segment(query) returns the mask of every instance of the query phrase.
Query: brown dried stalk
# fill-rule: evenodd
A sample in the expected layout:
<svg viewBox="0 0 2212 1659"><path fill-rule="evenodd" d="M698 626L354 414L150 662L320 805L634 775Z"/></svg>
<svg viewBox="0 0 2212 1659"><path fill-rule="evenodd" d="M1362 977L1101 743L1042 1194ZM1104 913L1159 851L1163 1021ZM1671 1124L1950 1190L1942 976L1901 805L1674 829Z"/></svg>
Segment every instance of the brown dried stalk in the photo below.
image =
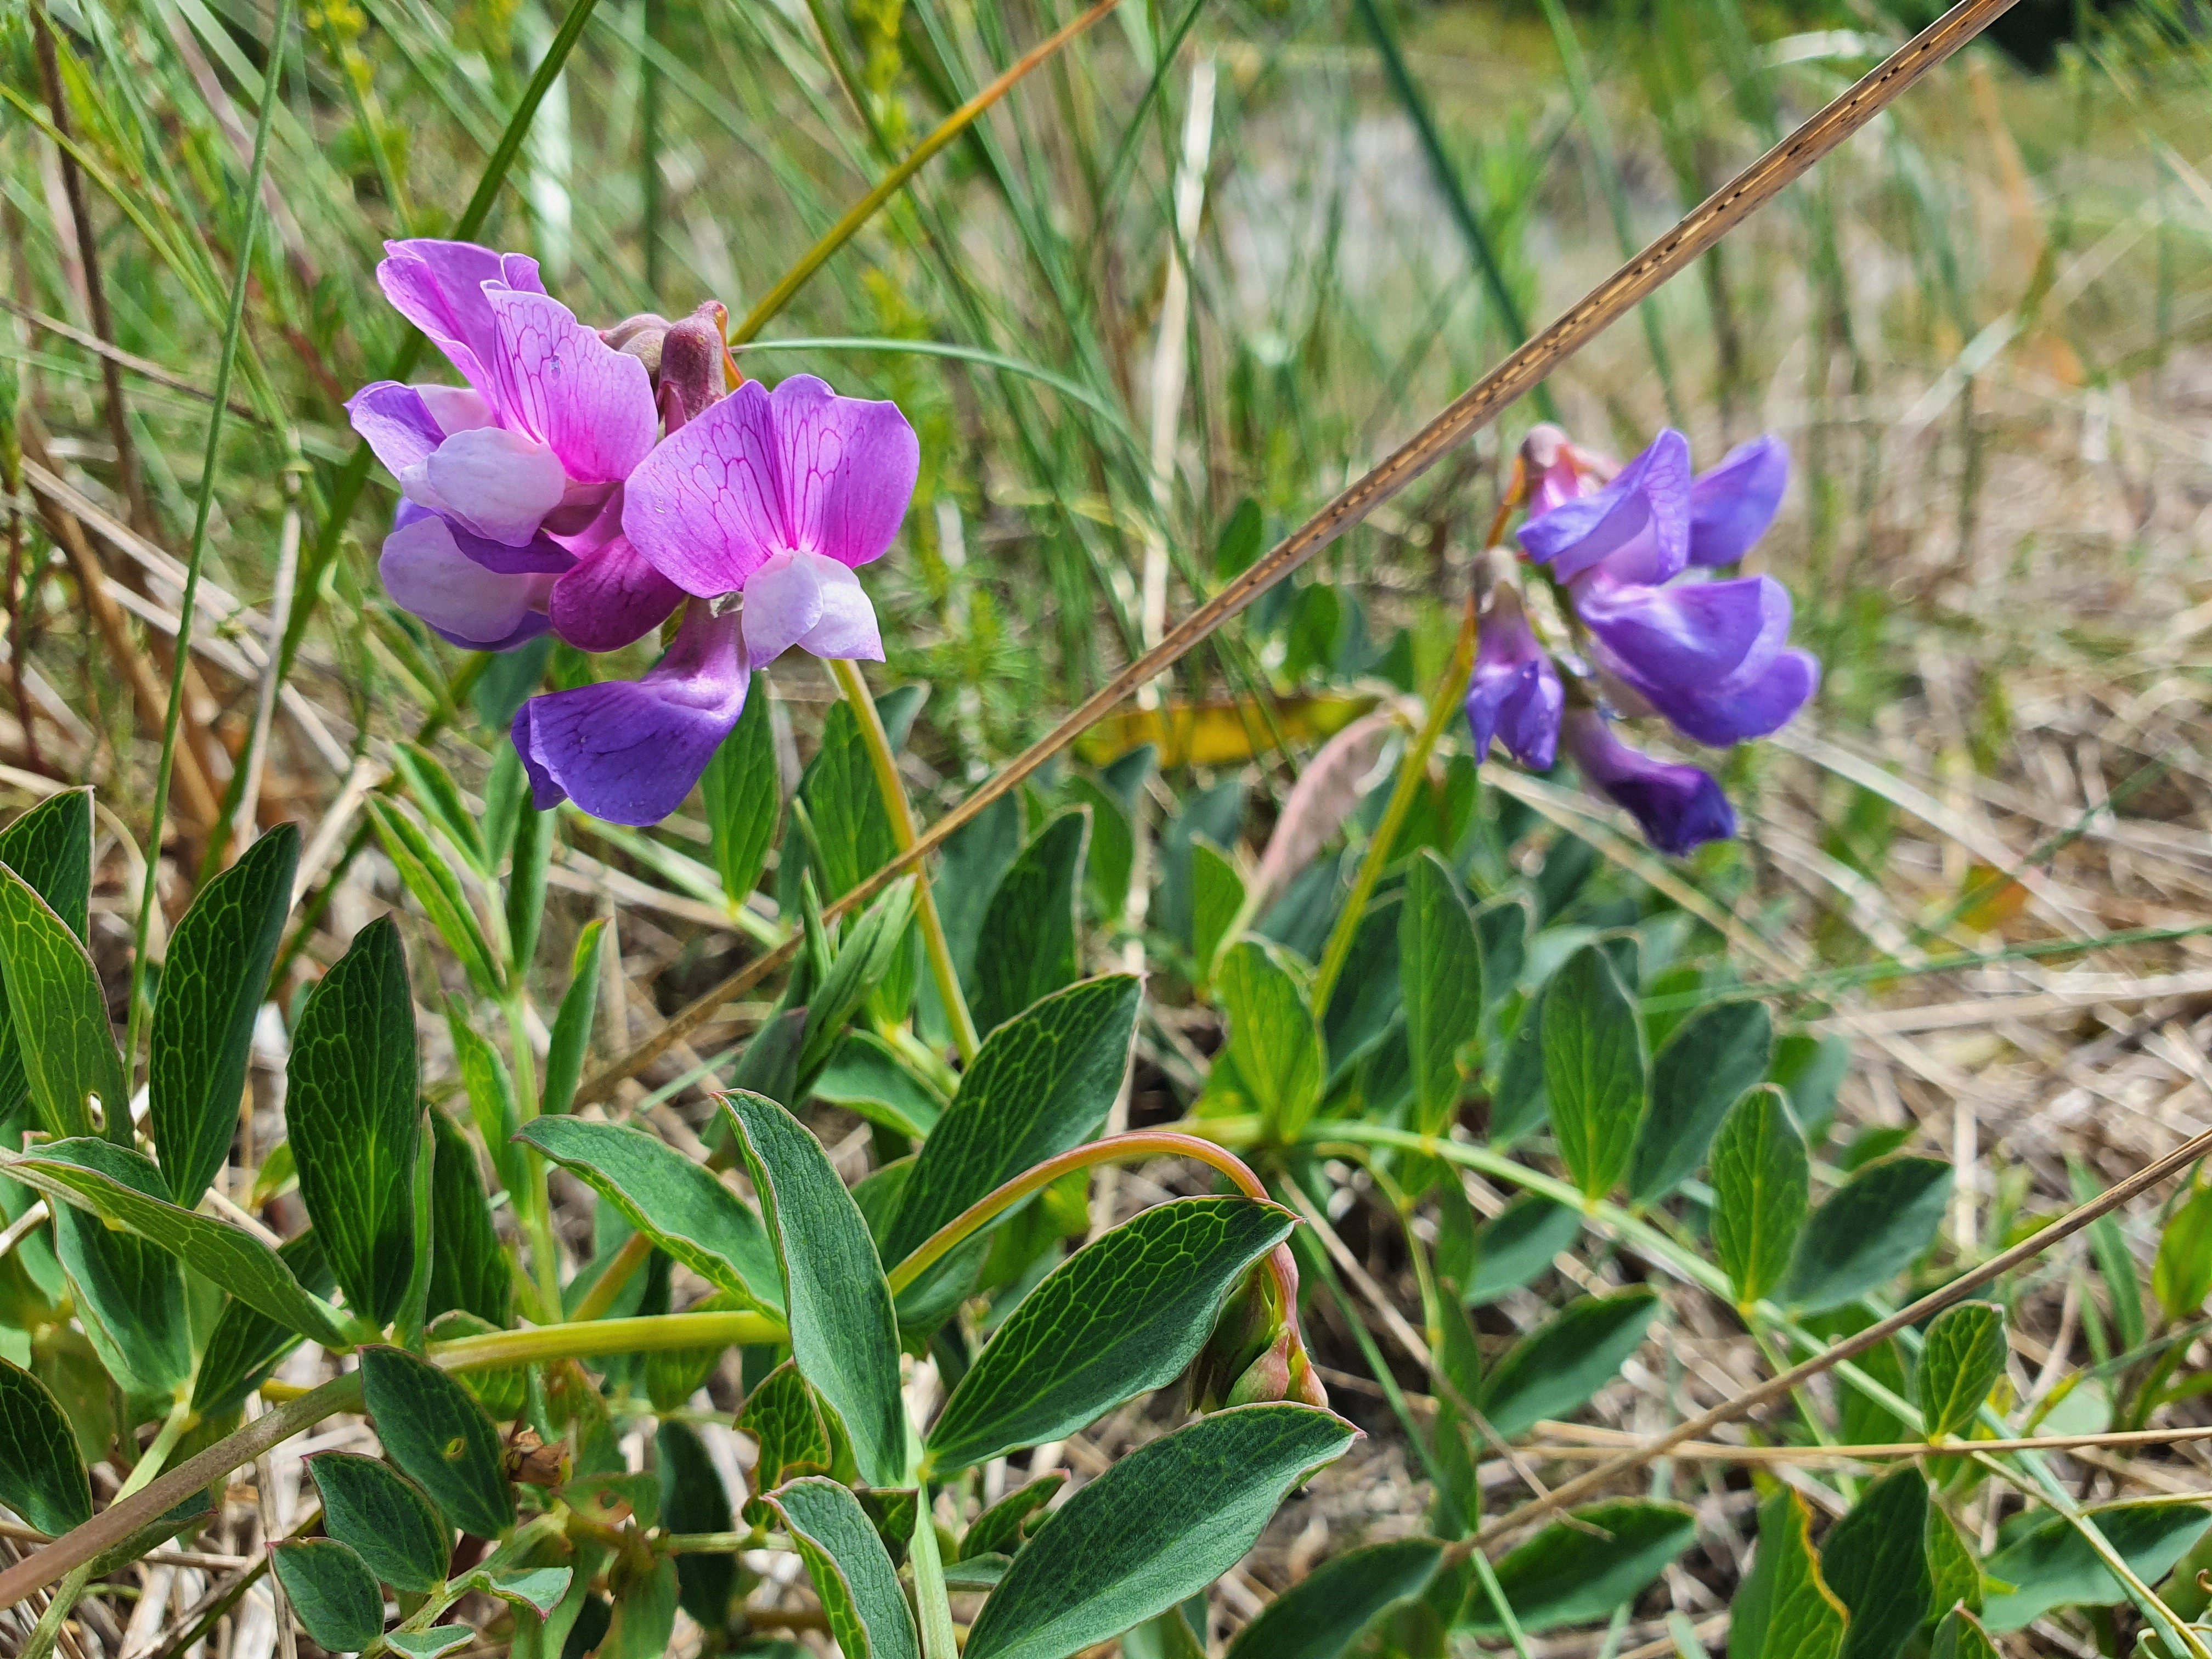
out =
<svg viewBox="0 0 2212 1659"><path fill-rule="evenodd" d="M1714 245L2006 11L2014 0L1964 0L1723 187L1504 362L1385 459L1235 579L932 827L908 848L824 912L830 918L864 904L1038 769L1139 686L1156 678L1268 589L1383 505ZM599 1101L710 1018L716 1011L789 962L799 946L797 935L717 984L670 1018L653 1036L586 1080L576 1096L579 1106Z"/></svg>

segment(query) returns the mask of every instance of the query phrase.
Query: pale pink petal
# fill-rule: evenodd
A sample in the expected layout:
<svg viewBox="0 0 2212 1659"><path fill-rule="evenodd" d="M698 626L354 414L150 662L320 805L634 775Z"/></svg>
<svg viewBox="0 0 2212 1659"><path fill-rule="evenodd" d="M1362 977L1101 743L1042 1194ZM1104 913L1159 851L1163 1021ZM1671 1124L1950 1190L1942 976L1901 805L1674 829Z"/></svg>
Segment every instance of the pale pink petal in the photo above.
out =
<svg viewBox="0 0 2212 1659"><path fill-rule="evenodd" d="M859 579L848 567L822 556L800 555L816 561L816 576L819 586L820 620L797 641L799 647L819 658L883 661L884 657L877 617Z"/></svg>
<svg viewBox="0 0 2212 1659"><path fill-rule="evenodd" d="M547 576L504 574L487 570L460 550L449 527L436 515L427 515L396 529L384 542L380 560L380 572L394 602L450 637L486 647L514 634L532 611L541 609L552 579Z"/></svg>
<svg viewBox="0 0 2212 1659"><path fill-rule="evenodd" d="M785 551L778 553L747 579L744 590L744 634L750 660L763 667L803 638L823 619L823 602L817 557Z"/></svg>
<svg viewBox="0 0 2212 1659"><path fill-rule="evenodd" d="M787 378L776 387L772 398L785 519L793 547L828 556L849 568L870 562L885 552L903 517L918 474L918 440L896 404L837 398L825 383L811 375Z"/></svg>
<svg viewBox="0 0 2212 1659"><path fill-rule="evenodd" d="M758 381L749 381L661 442L630 475L623 526L633 545L668 579L691 593L708 598L739 589L774 555L792 546L781 506L769 392Z"/></svg>
<svg viewBox="0 0 2212 1659"><path fill-rule="evenodd" d="M504 421L550 447L572 478L607 483L626 478L653 447L659 422L647 370L640 360L609 347L596 331L581 327L566 307L541 295L522 293L493 285L483 293L496 323L499 347L492 367Z"/></svg>
<svg viewBox="0 0 2212 1659"><path fill-rule="evenodd" d="M382 380L362 388L345 406L354 429L368 445L379 461L396 477L422 464L443 441L446 435L419 388Z"/></svg>
<svg viewBox="0 0 2212 1659"><path fill-rule="evenodd" d="M410 498L452 514L467 529L494 541L518 546L531 540L546 515L561 503L568 482L560 460L549 448L522 434L499 428L482 428L459 433L446 440L421 466L401 477Z"/></svg>
<svg viewBox="0 0 2212 1659"><path fill-rule="evenodd" d="M472 388L422 384L414 388L420 395L431 416L446 435L496 423L496 415L489 401Z"/></svg>

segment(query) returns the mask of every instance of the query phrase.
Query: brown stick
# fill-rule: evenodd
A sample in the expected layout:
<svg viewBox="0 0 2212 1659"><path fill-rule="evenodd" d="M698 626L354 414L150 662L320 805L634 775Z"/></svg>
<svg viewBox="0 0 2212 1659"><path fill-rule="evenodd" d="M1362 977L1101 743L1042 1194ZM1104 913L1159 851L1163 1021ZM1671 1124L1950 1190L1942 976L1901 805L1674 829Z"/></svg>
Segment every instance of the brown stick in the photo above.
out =
<svg viewBox="0 0 2212 1659"><path fill-rule="evenodd" d="M2014 0L1964 0L1725 185L1498 366L1393 453L1237 577L931 828L906 850L825 911L832 918L860 906L1022 782L1139 686L1164 671L1270 587L1393 498L1460 442L1476 433L1838 145L2008 9ZM799 948L797 935L703 994L669 1019L653 1036L586 1080L576 1097L579 1106L599 1101L736 998L789 961Z"/></svg>
<svg viewBox="0 0 2212 1659"><path fill-rule="evenodd" d="M1786 1397L1810 1380L1897 1333L1930 1317L2211 1152L2212 1132L2206 1132L1949 1284L1747 1392L1734 1397L1501 1516L1453 1548L1461 1557L1526 1526L1549 1512L1596 1493L1623 1476L1720 1426Z"/></svg>

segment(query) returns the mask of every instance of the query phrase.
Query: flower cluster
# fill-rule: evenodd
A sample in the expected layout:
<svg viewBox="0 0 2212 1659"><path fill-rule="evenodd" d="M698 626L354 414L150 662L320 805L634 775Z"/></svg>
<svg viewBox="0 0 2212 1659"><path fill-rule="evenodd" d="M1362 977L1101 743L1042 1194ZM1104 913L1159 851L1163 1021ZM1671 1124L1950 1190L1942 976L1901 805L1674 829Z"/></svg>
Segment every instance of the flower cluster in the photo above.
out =
<svg viewBox="0 0 2212 1659"><path fill-rule="evenodd" d="M1819 684L1815 659L1787 643L1792 612L1789 592L1771 576L1722 577L1709 573L1737 563L1773 520L1788 480L1788 452L1772 435L1739 447L1711 471L1692 476L1687 440L1669 429L1623 467L1571 444L1558 428L1544 425L1530 434L1516 462L1513 501L1529 509L1517 538L1529 567L1550 582L1574 641L1558 653L1539 641L1515 560L1495 558L1467 708L1478 759L1497 741L1523 767L1548 772L1563 744L1586 782L1633 815L1653 845L1674 855L1735 832L1735 815L1715 779L1698 767L1662 762L1631 747L1617 736L1612 714L1659 717L1692 742L1717 748L1773 733L1797 713Z"/></svg>
<svg viewBox="0 0 2212 1659"><path fill-rule="evenodd" d="M918 441L895 404L843 398L809 375L767 387L741 380L726 343L726 312L714 301L676 323L647 314L594 331L544 293L535 261L465 244L420 240L388 244L378 277L391 302L447 356L466 387L376 382L349 403L353 425L399 483L403 498L379 563L392 598L454 645L505 651L547 632L587 653L621 649L684 613L667 651L640 681L593 684L532 698L517 714L512 734L542 810L568 798L598 817L632 825L655 823L680 805L742 713L751 671L794 647L823 658L883 659L876 616L854 571L885 552L903 516L918 473Z"/></svg>

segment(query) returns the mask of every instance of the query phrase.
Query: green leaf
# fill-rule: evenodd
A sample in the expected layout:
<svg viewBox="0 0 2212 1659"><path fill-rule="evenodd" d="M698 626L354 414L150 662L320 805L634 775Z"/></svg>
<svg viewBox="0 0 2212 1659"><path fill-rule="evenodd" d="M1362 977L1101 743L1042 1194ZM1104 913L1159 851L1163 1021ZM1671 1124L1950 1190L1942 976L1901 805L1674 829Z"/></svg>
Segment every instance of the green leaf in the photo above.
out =
<svg viewBox="0 0 2212 1659"><path fill-rule="evenodd" d="M1634 1003L1601 945L1590 943L1575 952L1552 976L1539 1006L1544 1085L1560 1156L1579 1190L1592 1201L1606 1197L1626 1174L1646 1108L1647 1087L1644 1040Z"/></svg>
<svg viewBox="0 0 2212 1659"><path fill-rule="evenodd" d="M416 1099L416 1039L404 957L395 922L387 915L360 931L346 953L311 991L297 1018L288 1068L287 1121L304 1201L337 1281L355 1314L380 1327L397 1315L415 1268L413 1185L422 1123Z"/></svg>
<svg viewBox="0 0 2212 1659"><path fill-rule="evenodd" d="M782 816L782 793L776 765L767 689L763 684L757 695L749 697L735 727L716 750L701 780L711 842L713 860L727 900L734 906L742 905L757 886Z"/></svg>
<svg viewBox="0 0 2212 1659"><path fill-rule="evenodd" d="M441 1625L420 1632L393 1632L385 1638L389 1650L406 1656L406 1659L441 1659L442 1656L476 1641L477 1632L471 1626L464 1625Z"/></svg>
<svg viewBox="0 0 2212 1659"><path fill-rule="evenodd" d="M1931 1606L1942 1611L1963 1604L1973 1613L1980 1613L1983 1601L1983 1577L1968 1547L1942 1509L1932 1502L1929 1506L1925 1544L1932 1589Z"/></svg>
<svg viewBox="0 0 2212 1659"><path fill-rule="evenodd" d="M1273 1601L1230 1643L1226 1659L1340 1659L1372 1622L1392 1606L1421 1594L1436 1573L1443 1546L1431 1538L1411 1538L1353 1550L1326 1562Z"/></svg>
<svg viewBox="0 0 2212 1659"><path fill-rule="evenodd" d="M505 1571L487 1567L470 1576L471 1583L520 1608L526 1608L543 1618L548 1615L562 1601L571 1583L572 1569L563 1565Z"/></svg>
<svg viewBox="0 0 2212 1659"><path fill-rule="evenodd" d="M983 917L975 951L970 1008L978 1031L988 1032L1075 981L1079 972L1076 900L1089 832L1089 814L1080 808L1055 817L1031 839L1002 876Z"/></svg>
<svg viewBox="0 0 2212 1659"><path fill-rule="evenodd" d="M1224 953L1216 980L1217 996L1230 1021L1227 1046L1217 1060L1209 1095L1220 1086L1224 1066L1249 1109L1262 1117L1268 1139L1294 1140L1318 1106L1328 1066L1322 1035L1307 993L1280 948L1264 939L1246 939Z"/></svg>
<svg viewBox="0 0 2212 1659"><path fill-rule="evenodd" d="M91 1519L92 1505L88 1472L65 1413L44 1383L27 1370L0 1359L0 1503L32 1527L54 1538Z"/></svg>
<svg viewBox="0 0 2212 1659"><path fill-rule="evenodd" d="M1987 1579L2014 1588L1985 1596L1982 1622L1993 1633L2022 1629L2055 1608L2069 1606L2111 1606L2127 1601L2127 1593L2066 1516L2050 1513L1984 1563ZM2154 1584L2170 1571L2212 1522L2212 1508L2154 1503L2094 1507L2086 1512L2106 1540L2143 1583Z"/></svg>
<svg viewBox="0 0 2212 1659"><path fill-rule="evenodd" d="M608 1630L593 1651L594 1659L665 1659L673 1627L678 1592L673 1560L663 1559L651 1571L625 1583L617 1598Z"/></svg>
<svg viewBox="0 0 2212 1659"><path fill-rule="evenodd" d="M496 1538L514 1523L514 1496L505 1474L499 1431L462 1383L425 1360L390 1346L371 1345L360 1350L365 1403L388 1457L422 1486L443 1514L466 1532L488 1540Z"/></svg>
<svg viewBox="0 0 2212 1659"><path fill-rule="evenodd" d="M1173 1382L1202 1347L1212 1329L1224 1292L1257 1258L1288 1236L1294 1218L1276 1206L1244 1198L1203 1197L1176 1200L1146 1210L1066 1259L1021 1301L957 1386L925 1442L931 1478L977 1465L1008 1452L1065 1437L1127 1398Z"/></svg>
<svg viewBox="0 0 2212 1659"><path fill-rule="evenodd" d="M1924 1543L1928 1501L1926 1481L1917 1469L1908 1466L1895 1470L1864 1490L1850 1510L1828 1532L1820 1552L1823 1573L1834 1595L1848 1611L1849 1622L1842 1650L1843 1659L1892 1659L1928 1615L1932 1589Z"/></svg>
<svg viewBox="0 0 2212 1659"><path fill-rule="evenodd" d="M661 1488L662 1525L678 1534L724 1533L732 1530L733 1516L721 1477L697 1431L682 1421L662 1420L656 1435L656 1461ZM738 1563L732 1554L693 1553L677 1557L679 1605L707 1632L720 1632L728 1626L732 1601L738 1588Z"/></svg>
<svg viewBox="0 0 2212 1659"><path fill-rule="evenodd" d="M1930 1659L2003 1659L1986 1630L1970 1611L1955 1607L1937 1625L1929 1650Z"/></svg>
<svg viewBox="0 0 2212 1659"><path fill-rule="evenodd" d="M820 748L802 779L798 795L815 830L815 846L820 855L816 869L824 902L834 902L896 855L896 843L866 743L851 706L841 700L832 705L824 719ZM793 843L787 839L784 856L789 860Z"/></svg>
<svg viewBox="0 0 2212 1659"><path fill-rule="evenodd" d="M544 1072L541 1110L545 1115L565 1115L570 1109L590 1042L600 974L601 943L606 924L604 919L594 919L580 931L573 959L570 981L562 997L551 1030Z"/></svg>
<svg viewBox="0 0 2212 1659"><path fill-rule="evenodd" d="M1727 1659L1838 1659L1849 1615L1822 1576L1820 1561L1809 1541L1809 1512L1800 1493L1781 1486L1759 1510L1758 1544L1752 1567L1733 1602Z"/></svg>
<svg viewBox="0 0 2212 1659"><path fill-rule="evenodd" d="M210 1419L238 1407L301 1339L298 1333L234 1297L227 1300L206 1341L194 1379L192 1409L204 1419ZM304 1290L319 1297L327 1297L335 1287L319 1243L311 1228L278 1248L278 1259Z"/></svg>
<svg viewBox="0 0 2212 1659"><path fill-rule="evenodd" d="M1991 1302L1971 1301L1954 1305L1936 1316L1927 1328L1917 1377L1917 1395L1927 1437L1932 1442L1966 1430L2004 1369L2008 1350L2002 1310Z"/></svg>
<svg viewBox="0 0 2212 1659"><path fill-rule="evenodd" d="M1065 788L1070 801L1090 809L1092 832L1085 861L1086 888L1096 918L1103 927L1118 927L1125 913L1134 867L1135 839L1130 811L1117 795L1092 779L1079 775L1069 778Z"/></svg>
<svg viewBox="0 0 2212 1659"><path fill-rule="evenodd" d="M919 1659L918 1634L896 1572L883 1542L857 1499L844 1486L822 1477L805 1477L766 1494L765 1500L776 1511L805 1562L835 1640L845 1659Z"/></svg>
<svg viewBox="0 0 2212 1659"><path fill-rule="evenodd" d="M1850 1067L1849 1040L1836 1033L1820 1037L1797 1031L1777 1042L1770 1079L1790 1093L1794 1115L1808 1134L1819 1135L1833 1117L1838 1088Z"/></svg>
<svg viewBox="0 0 2212 1659"><path fill-rule="evenodd" d="M174 1255L136 1234L112 1228L75 1203L50 1201L56 1253L82 1325L100 1361L126 1395L164 1406L191 1374L191 1346L183 1273ZM165 1202L166 1189L150 1162L106 1143L94 1143L134 1163L134 1175L149 1202ZM9 1164L10 1174L25 1175L19 1164Z"/></svg>
<svg viewBox="0 0 2212 1659"><path fill-rule="evenodd" d="M1696 1540L1695 1513L1680 1504L1624 1499L1570 1510L1571 1520L1554 1522L1499 1560L1495 1570L1498 1585L1524 1632L1534 1633L1606 1616L1618 1605L1633 1600ZM1502 1628L1490 1599L1479 1591L1468 1596L1457 1628L1485 1634Z"/></svg>
<svg viewBox="0 0 2212 1659"><path fill-rule="evenodd" d="M434 1145L433 1173L431 1259L427 1311L431 1317L459 1308L495 1326L505 1325L513 1295L512 1270L499 1241L473 1144L440 1109L429 1111Z"/></svg>
<svg viewBox="0 0 2212 1659"><path fill-rule="evenodd" d="M954 1560L963 1561L992 1553L1010 1558L1019 1551L1025 1533L1042 1524L1042 1514L1068 1479L1066 1471L1056 1468L1012 1492L980 1513L963 1533Z"/></svg>
<svg viewBox="0 0 2212 1659"><path fill-rule="evenodd" d="M1504 1148L1546 1121L1551 1109L1545 1085L1540 996L1531 1001L1516 994L1497 1012L1502 1035L1491 1109L1491 1140L1494 1147Z"/></svg>
<svg viewBox="0 0 2212 1659"><path fill-rule="evenodd" d="M738 1135L781 1268L786 1315L794 1361L805 1379L843 1422L862 1478L872 1486L896 1486L904 1475L908 1431L900 1391L899 1341L891 1297L863 1218L818 1142L781 1107L761 1097L733 1091L722 1104Z"/></svg>
<svg viewBox="0 0 2212 1659"><path fill-rule="evenodd" d="M32 1155L0 1155L0 1166L15 1177L170 1254L240 1301L289 1330L337 1349L350 1346L344 1326L333 1310L303 1287L276 1251L236 1225L172 1205L158 1170L141 1154L97 1139L79 1138L40 1145Z"/></svg>
<svg viewBox="0 0 2212 1659"><path fill-rule="evenodd" d="M1366 1060L1381 1058L1378 1053L1395 1036L1398 1057L1393 1065L1404 1069L1403 1087L1409 1095L1415 1085L1406 1036L1407 1003L1401 981L1401 919L1405 893L1394 890L1372 900L1355 931L1352 945L1322 1021L1323 1044L1329 1067L1326 1094ZM1380 1109L1381 1092L1368 1089L1368 1103L1371 1109Z"/></svg>
<svg viewBox="0 0 2212 1659"><path fill-rule="evenodd" d="M1765 1005L1753 1000L1717 1003L1692 1013L1660 1048L1652 1066L1650 1110L1637 1143L1630 1186L1634 1197L1646 1204L1658 1200L1698 1170L1731 1106L1766 1076L1774 1045L1771 1015Z"/></svg>
<svg viewBox="0 0 2212 1659"><path fill-rule="evenodd" d="M916 900L916 883L913 878L902 878L882 893L849 928L836 951L828 970L811 994L798 1060L796 1088L809 1088L839 1043L848 1022L860 1011L872 992L892 969L905 946Z"/></svg>
<svg viewBox="0 0 2212 1659"><path fill-rule="evenodd" d="M1484 1305L1532 1282L1579 1238L1584 1218L1576 1209L1538 1194L1526 1194L1509 1203L1504 1210L1479 1230L1475 1237L1476 1258L1474 1273L1462 1280L1463 1302L1469 1307Z"/></svg>
<svg viewBox="0 0 2212 1659"><path fill-rule="evenodd" d="M540 933L555 832L556 812L552 810L539 811L526 801L519 807L513 842L513 861L507 876L505 911L508 939L508 970L517 985L526 980L535 955Z"/></svg>
<svg viewBox="0 0 2212 1659"><path fill-rule="evenodd" d="M1485 966L1476 924L1455 877L1433 850L1425 849L1408 867L1399 926L1400 969L1419 1122L1422 1133L1442 1134L1452 1121L1465 1085L1458 1059L1462 1047L1480 1038L1485 1003Z"/></svg>
<svg viewBox="0 0 2212 1659"><path fill-rule="evenodd" d="M454 1544L452 1530L422 1487L377 1459L356 1454L327 1452L306 1460L321 1500L325 1534L350 1546L378 1579L397 1590L419 1595L430 1593L446 1580Z"/></svg>
<svg viewBox="0 0 2212 1659"><path fill-rule="evenodd" d="M1109 975L1078 983L1038 1003L990 1034L918 1156L884 1247L884 1257L896 1264L975 1202L1012 1177L1089 1139L1106 1121L1129 1060L1141 987L1133 975Z"/></svg>
<svg viewBox="0 0 2212 1659"><path fill-rule="evenodd" d="M817 1100L842 1107L866 1119L917 1140L927 1138L943 1111L945 1102L899 1058L897 1051L872 1031L852 1030L813 1083L812 1096Z"/></svg>
<svg viewBox="0 0 2212 1659"><path fill-rule="evenodd" d="M298 830L286 823L262 836L235 865L210 880L178 924L169 940L151 1022L148 1083L149 1127L169 1189L179 1206L194 1207L227 1159L237 1127L254 1026L290 906L299 849Z"/></svg>
<svg viewBox="0 0 2212 1659"><path fill-rule="evenodd" d="M479 921L449 862L440 854L415 822L391 801L372 795L364 805L380 843L409 890L464 969L476 991L487 997L500 994L503 979Z"/></svg>
<svg viewBox="0 0 2212 1659"><path fill-rule="evenodd" d="M1062 1659L1176 1605L1234 1565L1254 1544L1289 1488L1343 1454L1356 1437L1352 1426L1326 1411L1291 1404L1268 1404L1218 1412L1136 1449L1076 1492L1021 1553L971 1628L964 1659Z"/></svg>
<svg viewBox="0 0 2212 1659"><path fill-rule="evenodd" d="M98 1097L110 1138L126 1142L130 1136L129 1091L96 969L81 939L24 878L13 870L0 866L0 967L32 1104L41 1127L56 1138L88 1135L95 1132L88 1097Z"/></svg>
<svg viewBox="0 0 2212 1659"><path fill-rule="evenodd" d="M358 1652L378 1640L384 1629L384 1599L374 1576L353 1548L331 1538L278 1542L270 1552L271 1564L292 1609L310 1637L320 1646L333 1652Z"/></svg>
<svg viewBox="0 0 2212 1659"><path fill-rule="evenodd" d="M1799 1243L1783 1293L1793 1307L1815 1312L1839 1306L1887 1283L1903 1271L1934 1241L1948 1205L1953 1177L1949 1164L1923 1158L1896 1157L1879 1160L1863 1168L1814 1212Z"/></svg>
<svg viewBox="0 0 2212 1659"><path fill-rule="evenodd" d="M520 1117L513 1077L501 1054L474 1029L465 999L450 993L446 1000L447 1027L473 1122L486 1149L490 1154L501 1186L512 1193L525 1188L521 1152L512 1144Z"/></svg>
<svg viewBox="0 0 2212 1659"><path fill-rule="evenodd" d="M1231 931L1243 909L1247 895L1246 884L1231 854L1203 838L1193 838L1193 941L1194 975L1200 984L1210 981L1214 965L1224 946L1231 941Z"/></svg>
<svg viewBox="0 0 2212 1659"><path fill-rule="evenodd" d="M21 814L0 834L0 862L20 875L82 940L88 938L92 844L91 791L81 788L61 792ZM5 988L4 964L0 964L0 1125L4 1125L28 1101L28 1087Z"/></svg>
<svg viewBox="0 0 2212 1659"><path fill-rule="evenodd" d="M1569 1416L1616 1376L1626 1361L1644 1341L1656 1304L1656 1291L1639 1287L1604 1297L1584 1297L1571 1302L1509 1351L1489 1374L1478 1405L1500 1435L1513 1439L1542 1419Z"/></svg>
<svg viewBox="0 0 2212 1659"><path fill-rule="evenodd" d="M780 1315L781 1305L777 1255L762 1218L711 1172L650 1133L635 1127L564 1116L535 1118L520 1131L520 1139L584 1180L672 1259L752 1306Z"/></svg>
<svg viewBox="0 0 2212 1659"><path fill-rule="evenodd" d="M2198 1188L2171 1213L2161 1233L2151 1276L2154 1292L2169 1320L2193 1319L2212 1291L2212 1188Z"/></svg>
<svg viewBox="0 0 2212 1659"><path fill-rule="evenodd" d="M392 763L416 805L479 873L489 874L493 867L483 825L468 805L447 767L430 751L417 744L407 741L392 746ZM497 833L505 834L505 826L499 826Z"/></svg>
<svg viewBox="0 0 2212 1659"><path fill-rule="evenodd" d="M760 1452L751 1477L755 1491L763 1491L783 1484L800 1474L830 1474L835 1461L831 1437L818 1400L793 1362L786 1359L762 1379L745 1400L734 1427L753 1438ZM767 1516L757 1498L746 1504L744 1514L750 1524L765 1524Z"/></svg>
<svg viewBox="0 0 2212 1659"><path fill-rule="evenodd" d="M1781 1090L1762 1085L1744 1095L1724 1121L1711 1148L1711 1174L1715 1196L1711 1231L1716 1258L1728 1273L1740 1307L1749 1307L1773 1292L1787 1273L1808 1210L1809 1165L1807 1152Z"/></svg>

